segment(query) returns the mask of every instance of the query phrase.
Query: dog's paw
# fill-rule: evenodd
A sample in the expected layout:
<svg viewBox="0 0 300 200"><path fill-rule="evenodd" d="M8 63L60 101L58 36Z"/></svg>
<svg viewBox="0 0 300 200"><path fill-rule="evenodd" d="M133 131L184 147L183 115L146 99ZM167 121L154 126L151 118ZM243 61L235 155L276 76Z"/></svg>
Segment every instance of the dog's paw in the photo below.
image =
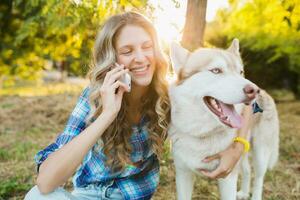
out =
<svg viewBox="0 0 300 200"><path fill-rule="evenodd" d="M237 194L237 200L247 200L249 198L249 194L246 193L242 191L239 191Z"/></svg>

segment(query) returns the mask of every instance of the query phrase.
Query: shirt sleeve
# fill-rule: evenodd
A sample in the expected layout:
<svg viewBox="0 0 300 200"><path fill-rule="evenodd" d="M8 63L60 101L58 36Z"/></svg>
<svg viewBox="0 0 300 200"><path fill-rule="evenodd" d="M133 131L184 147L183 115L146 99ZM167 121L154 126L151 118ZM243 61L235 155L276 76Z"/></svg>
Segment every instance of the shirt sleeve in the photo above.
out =
<svg viewBox="0 0 300 200"><path fill-rule="evenodd" d="M57 137L55 142L51 144L44 149L40 151L36 154L34 159L37 166L37 173L39 170L39 168L43 161L46 160L49 155L57 150L70 141L84 130L86 126L86 121L85 123L86 118L88 115L90 110L89 99L89 89L88 87L83 90L83 91L80 96L74 109L69 117L68 121L63 132Z"/></svg>

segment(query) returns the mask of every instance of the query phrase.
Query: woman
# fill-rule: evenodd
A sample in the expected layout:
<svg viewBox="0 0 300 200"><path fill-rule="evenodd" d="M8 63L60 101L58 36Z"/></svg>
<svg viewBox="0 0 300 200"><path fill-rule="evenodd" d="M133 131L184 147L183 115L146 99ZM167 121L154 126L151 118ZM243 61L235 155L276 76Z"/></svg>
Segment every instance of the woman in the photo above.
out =
<svg viewBox="0 0 300 200"><path fill-rule="evenodd" d="M97 36L94 48L94 63L89 75L91 84L82 93L70 117L65 129L52 144L37 154L35 158L38 166L37 186L30 190L25 199L117 199L150 199L158 186L159 178L159 165L158 158L161 154L163 143L165 139L170 117L170 112L166 78L168 63L160 48L155 30L150 21L140 14L132 12L113 16L106 22ZM226 166L232 167L240 156L242 151L230 152L231 156L225 153ZM75 173L73 178L74 190L71 194L60 187ZM119 80L126 73L130 74L132 82L131 88ZM230 157L230 163L226 162Z"/></svg>

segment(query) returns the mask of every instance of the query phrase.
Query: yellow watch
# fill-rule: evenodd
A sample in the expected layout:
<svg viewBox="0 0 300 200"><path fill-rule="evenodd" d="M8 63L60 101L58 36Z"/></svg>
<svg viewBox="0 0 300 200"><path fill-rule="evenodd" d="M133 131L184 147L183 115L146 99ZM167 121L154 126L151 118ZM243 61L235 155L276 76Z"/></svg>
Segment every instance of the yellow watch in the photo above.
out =
<svg viewBox="0 0 300 200"><path fill-rule="evenodd" d="M244 146L244 153L247 153L250 149L250 143L245 139L241 137L235 137L233 141L235 142L239 142L243 144Z"/></svg>

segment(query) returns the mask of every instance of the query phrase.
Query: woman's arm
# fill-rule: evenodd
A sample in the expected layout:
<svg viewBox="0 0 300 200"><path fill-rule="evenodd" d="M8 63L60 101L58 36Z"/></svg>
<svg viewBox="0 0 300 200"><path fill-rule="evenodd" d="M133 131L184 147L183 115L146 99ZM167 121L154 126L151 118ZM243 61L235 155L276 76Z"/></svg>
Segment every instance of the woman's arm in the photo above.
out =
<svg viewBox="0 0 300 200"><path fill-rule="evenodd" d="M206 176L215 179L222 178L226 177L232 170L242 155L244 151L244 144L243 144L239 142L233 142L228 148L221 152L212 156L208 157L203 161L205 162L209 162L216 159L220 159L220 165L215 170L210 172L203 170L199 170ZM241 129L238 130L237 136L247 139L249 138L249 130L251 126L253 120L252 113L252 107L250 106L245 106L242 113L244 120L244 124Z"/></svg>
<svg viewBox="0 0 300 200"><path fill-rule="evenodd" d="M249 138L249 130L251 126L253 119L253 113L252 106L250 105L246 106L245 106L243 110L242 115L244 119L244 123L241 129L239 129L237 135L240 137L247 139Z"/></svg>
<svg viewBox="0 0 300 200"><path fill-rule="evenodd" d="M90 149L97 141L113 120L112 117L103 113L89 126L80 134L73 139L58 150L52 153L41 165L39 169L39 173L37 179L37 185L41 193L48 193L52 191L60 185L66 182L73 174L82 161L84 157Z"/></svg>
<svg viewBox="0 0 300 200"><path fill-rule="evenodd" d="M65 130L66 134L60 136L55 145L58 150L50 154L42 163L39 168L39 173L37 179L37 185L41 193L47 193L51 192L60 185L66 182L74 173L88 152L99 139L104 132L116 117L120 109L123 95L124 92L129 90L128 86L121 82L116 80L120 78L124 74L128 72L123 66L118 66L106 74L105 78L100 90L103 110L99 117L91 124L85 128L85 123L84 122L88 111L88 95L84 92L85 95L80 99L74 110ZM116 92L116 88L119 88L117 94Z"/></svg>

